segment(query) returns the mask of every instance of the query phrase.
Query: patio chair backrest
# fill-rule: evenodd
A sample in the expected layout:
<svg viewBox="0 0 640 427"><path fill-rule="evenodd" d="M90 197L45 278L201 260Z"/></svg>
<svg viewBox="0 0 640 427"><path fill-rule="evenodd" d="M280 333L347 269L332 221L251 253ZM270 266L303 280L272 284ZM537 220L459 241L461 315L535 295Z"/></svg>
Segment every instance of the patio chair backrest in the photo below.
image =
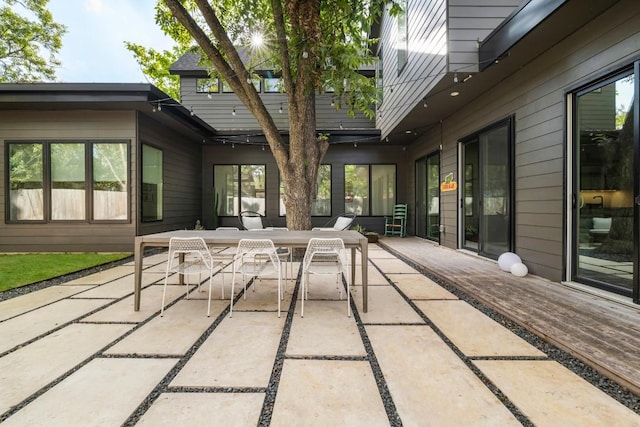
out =
<svg viewBox="0 0 640 427"><path fill-rule="evenodd" d="M239 216L240 222L242 226L245 230L260 230L264 229L263 219L262 215L256 212L250 211L242 211Z"/></svg>
<svg viewBox="0 0 640 427"><path fill-rule="evenodd" d="M322 227L314 227L313 230L318 231L340 231L348 229L356 218L356 214L352 213L343 213L333 218L329 221Z"/></svg>

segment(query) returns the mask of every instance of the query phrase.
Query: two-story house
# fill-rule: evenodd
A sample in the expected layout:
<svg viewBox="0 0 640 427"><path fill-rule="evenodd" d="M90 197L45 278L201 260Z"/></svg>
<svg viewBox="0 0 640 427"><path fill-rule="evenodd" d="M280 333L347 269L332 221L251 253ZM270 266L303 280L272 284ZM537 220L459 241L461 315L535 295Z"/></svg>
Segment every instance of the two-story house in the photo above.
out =
<svg viewBox="0 0 640 427"><path fill-rule="evenodd" d="M373 121L335 109L330 90L317 96L318 131L329 135L331 144L320 173L313 215L313 225L320 225L336 214L353 210L364 227L380 231L393 203L409 204L409 233L448 247L494 259L506 251L516 252L533 274L587 289L607 289L639 302L640 113L638 92L640 73L640 9L634 0L401 0L404 12L393 17L386 10L376 30L378 63L376 70L362 70L376 80L383 96ZM256 122L221 80L211 79L196 57L186 55L170 69L181 79L181 104L175 103L151 87L133 97L133 87L42 85L0 85L0 159L6 173L0 185L4 222L0 224L0 250L130 250L134 234L192 226L198 218L209 227L217 193L219 225L237 225L237 212L245 209L261 211L273 225L285 225L286 213L280 201L281 188L278 170ZM288 124L286 97L281 93L277 75L264 68L254 83L285 136ZM123 154L127 180L120 179L124 172L109 175L109 161L100 161L101 143L124 143L125 151L109 146L106 157ZM126 208L110 211L99 206L119 197L113 194L125 188ZM80 208L69 207L69 198L80 202ZM21 159L36 160L28 167L22 167ZM29 211L34 195L42 199Z"/></svg>

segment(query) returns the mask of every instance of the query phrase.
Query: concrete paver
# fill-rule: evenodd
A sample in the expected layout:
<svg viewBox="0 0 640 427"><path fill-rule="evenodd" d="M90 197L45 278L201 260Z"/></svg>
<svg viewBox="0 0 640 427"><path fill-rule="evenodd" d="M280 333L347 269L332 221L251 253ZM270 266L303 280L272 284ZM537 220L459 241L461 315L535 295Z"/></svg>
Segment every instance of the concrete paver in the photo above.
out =
<svg viewBox="0 0 640 427"><path fill-rule="evenodd" d="M465 355L470 357L487 356L516 356L545 357L546 355L498 323L488 317L464 301L416 301L415 303L418 307Z"/></svg>
<svg viewBox="0 0 640 427"><path fill-rule="evenodd" d="M103 284L112 281L134 272L133 264L127 265L118 266L92 274L76 279L69 281L64 284L69 285L101 284Z"/></svg>
<svg viewBox="0 0 640 427"><path fill-rule="evenodd" d="M361 361L285 360L271 422L272 426L375 426L388 426L389 422L374 378L368 362Z"/></svg>
<svg viewBox="0 0 640 427"><path fill-rule="evenodd" d="M36 291L7 300L0 302L0 321L2 321L54 302L92 288L96 285L73 286L67 285L62 286L53 286Z"/></svg>
<svg viewBox="0 0 640 427"><path fill-rule="evenodd" d="M162 393L136 425L140 427L183 427L206 426L243 427L257 425L265 396L261 393Z"/></svg>
<svg viewBox="0 0 640 427"><path fill-rule="evenodd" d="M81 300L65 299L12 318L0 323L0 353L4 352L16 346L26 342L55 328L63 324L71 321L102 306L112 302L109 300Z"/></svg>
<svg viewBox="0 0 640 427"><path fill-rule="evenodd" d="M615 420L617 425L640 425L640 416L541 353L508 330L390 254L370 244L369 313L362 313L362 286L353 286L351 292L356 309L352 318L347 317L346 300L340 300L334 278L312 275L311 291L305 303L305 318L300 317L300 299L291 301L296 288L291 281L286 284L281 318L277 318L277 293L275 280L268 279L249 288L246 301L240 297L231 319L227 314L213 329L209 329L230 304L231 273L225 275L225 299L220 298L221 274L213 277L212 317L206 318L208 283L204 282L199 293L194 285L189 300L185 300L185 286L178 286L178 275L169 277L165 316L159 317L167 252L145 258L141 302L141 311L133 312L133 263L79 279L80 284L59 286L0 303L0 313L6 317L0 323L0 353L7 352L0 360L0 419L6 418L5 425L121 425L148 396L155 387L160 394L136 424L141 425L254 425L272 412L271 425L392 425L376 381L387 388L403 425L520 425L514 414L483 383L484 375L535 425L603 425ZM446 343L423 319L426 315L447 338ZM166 376L180 359L181 369L171 378ZM359 331L365 331L370 346L365 347ZM138 322L147 322L122 339ZM21 348L20 344L41 335L39 339ZM50 334L42 335L66 323L70 324ZM370 363L369 357L375 357L379 365ZM290 323L287 311L293 302ZM59 384L51 383L68 374ZM107 297L94 300L87 295ZM451 343L464 354L452 350Z"/></svg>
<svg viewBox="0 0 640 427"><path fill-rule="evenodd" d="M46 426L50 427L87 426L108 426L121 425L158 383L176 363L176 359L94 359L34 401L20 410L5 421L5 426Z"/></svg>
<svg viewBox="0 0 640 427"><path fill-rule="evenodd" d="M205 300L186 300L182 299L165 311L163 317L157 316L127 337L105 352L105 354L171 355L184 355L189 349L213 322L218 315L229 305L227 301L212 301L211 308L211 317L206 317L207 305Z"/></svg>
<svg viewBox="0 0 640 427"><path fill-rule="evenodd" d="M387 274L388 278L409 298L413 300L453 300L458 299L455 295L446 290L432 280L420 274Z"/></svg>
<svg viewBox="0 0 640 427"><path fill-rule="evenodd" d="M380 287L373 286L368 288L368 313L362 312L362 290L359 285L357 288L357 295L353 295L353 301L355 301L362 321L364 323L424 323L424 321L415 311L400 295L392 286Z"/></svg>
<svg viewBox="0 0 640 427"><path fill-rule="evenodd" d="M397 326L366 326L367 332L395 403L404 425L465 426L512 426L521 425L497 398L464 364L442 340L428 326Z"/></svg>
<svg viewBox="0 0 640 427"><path fill-rule="evenodd" d="M103 325L91 324L71 324L35 342L13 352L0 359L0 414L22 401L74 367L131 329L134 325L112 324Z"/></svg>
<svg viewBox="0 0 640 427"><path fill-rule="evenodd" d="M144 321L156 313L160 311L162 298L163 286L159 285L153 285L141 291L141 302L140 311L137 312L133 311L134 301L134 297L132 296L123 299L87 317L83 320L89 322L127 322L136 323ZM179 298L184 297L186 289L182 286L168 286L165 305L167 305ZM202 315L207 315L205 311Z"/></svg>
<svg viewBox="0 0 640 427"><path fill-rule="evenodd" d="M284 325L284 317L278 318L274 312L236 312L233 318L226 317L196 352L172 381L171 386L212 387L266 387L269 381Z"/></svg>
<svg viewBox="0 0 640 427"><path fill-rule="evenodd" d="M537 426L570 426L598 427L608 425L615 425L616 427L640 425L640 416L616 401L555 361L537 361L517 360L513 361L491 360L479 360L474 362L489 379L498 386L521 411Z"/></svg>
<svg viewBox="0 0 640 427"><path fill-rule="evenodd" d="M315 301L305 304L305 317L301 318L297 309L294 315L286 351L286 356L365 356L366 354L354 317L348 318L345 302L341 301Z"/></svg>

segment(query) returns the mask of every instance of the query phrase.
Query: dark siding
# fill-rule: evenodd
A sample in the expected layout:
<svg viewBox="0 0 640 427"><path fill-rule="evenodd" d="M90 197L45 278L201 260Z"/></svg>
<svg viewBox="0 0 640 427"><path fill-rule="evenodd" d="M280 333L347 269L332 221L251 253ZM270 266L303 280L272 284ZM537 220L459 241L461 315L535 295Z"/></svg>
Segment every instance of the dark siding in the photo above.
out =
<svg viewBox="0 0 640 427"><path fill-rule="evenodd" d="M564 185L566 121L564 103L564 92L570 88L589 81L609 70L627 65L640 54L640 12L634 1L622 1L580 30L558 44L479 98L470 102L466 107L444 121L442 174L457 170L457 140L510 115L515 115L516 146L515 151L516 250L532 273L557 281L562 279L563 261ZM457 196L447 194L442 196L443 220L446 230L441 244L455 248L457 244L455 229L457 218ZM439 132L431 132L410 150L412 161L434 149L440 141Z"/></svg>
<svg viewBox="0 0 640 427"><path fill-rule="evenodd" d="M4 157L6 140L24 140L31 141L41 139L76 140L117 140L130 141L130 159L135 158L136 123L134 111L3 111L0 115L0 151L2 158L2 169L4 170L6 161ZM5 224L3 210L3 219L0 225L0 252L18 252L22 251L37 252L124 251L132 251L135 232L134 219L126 223L100 224L78 223L21 224ZM134 188L136 172L135 162L131 161L129 182L130 188ZM2 193L0 197L4 206L4 184L5 179L3 175ZM131 191L130 202L133 210L135 192Z"/></svg>
<svg viewBox="0 0 640 427"><path fill-rule="evenodd" d="M204 150L202 170L204 170L203 183L203 209L202 216L206 220L205 225L209 226L210 212L213 195L213 164L266 164L266 183L267 193L266 208L268 222L275 226L285 226L286 219L279 216L279 173L273 157L269 151L263 151L257 147L237 146L233 149L227 146L207 146ZM397 202L404 202L407 198L406 186L407 172L402 165L406 160L406 153L401 147L393 146L367 146L361 145L356 149L349 145L332 145L322 163L332 165L332 217L344 212L344 164L397 164ZM361 217L356 221L370 230L383 231L384 217ZM238 226L238 220L234 217L220 217L220 226ZM313 217L312 221L314 226L323 226L330 218L326 217Z"/></svg>
<svg viewBox="0 0 640 427"><path fill-rule="evenodd" d="M212 93L210 98L204 93L196 93L196 77L181 77L181 88L182 102L185 107L190 108L202 119L218 130L236 130L259 129L259 125L253 116L233 93ZM318 129L338 129L341 121L345 128L357 129L362 128L374 128L375 122L365 117L362 113L358 113L353 117L348 117L348 110L344 108L338 110L331 106L332 97L330 93L316 94L316 117ZM261 95L267 109L271 114L278 128L285 130L289 128L289 120L286 94L278 93L262 93ZM283 113L278 113L282 105ZM235 108L235 116L231 113Z"/></svg>
<svg viewBox="0 0 640 427"><path fill-rule="evenodd" d="M194 228L197 220L201 220L202 204L201 198L202 190L202 169L201 165L202 149L202 140L166 128L144 115L140 115L140 142L153 146L162 150L163 154L163 179L164 195L163 220L156 222L143 222L139 224L139 234L145 234L175 229Z"/></svg>

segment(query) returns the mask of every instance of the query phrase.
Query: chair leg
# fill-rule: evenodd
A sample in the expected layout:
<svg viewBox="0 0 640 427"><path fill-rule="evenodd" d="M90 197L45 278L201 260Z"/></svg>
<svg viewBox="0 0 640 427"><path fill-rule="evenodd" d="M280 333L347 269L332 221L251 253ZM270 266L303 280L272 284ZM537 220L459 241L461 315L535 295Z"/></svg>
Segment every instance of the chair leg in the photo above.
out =
<svg viewBox="0 0 640 427"><path fill-rule="evenodd" d="M209 279L209 291L208 302L207 317L210 317L211 301L212 287L213 269L211 269Z"/></svg>
<svg viewBox="0 0 640 427"><path fill-rule="evenodd" d="M235 265L232 272L232 284L231 288L230 307L230 318L232 317L233 309L234 294L235 280L235 276L236 274L235 269Z"/></svg>

